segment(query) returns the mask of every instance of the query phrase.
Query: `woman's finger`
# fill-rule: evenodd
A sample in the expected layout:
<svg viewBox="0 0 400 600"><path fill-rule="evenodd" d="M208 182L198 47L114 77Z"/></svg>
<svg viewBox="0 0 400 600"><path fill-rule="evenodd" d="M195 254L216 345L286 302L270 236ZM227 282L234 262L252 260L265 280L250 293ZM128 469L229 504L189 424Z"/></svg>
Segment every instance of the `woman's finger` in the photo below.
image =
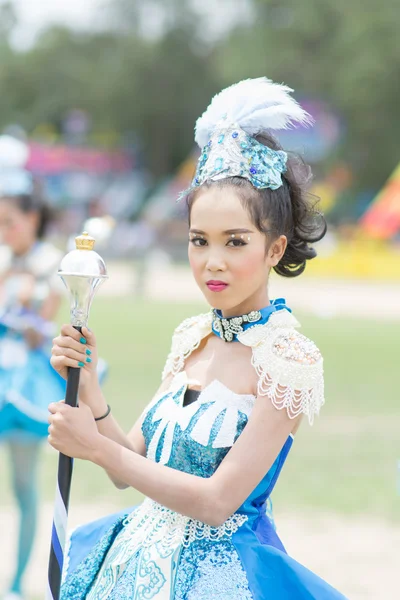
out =
<svg viewBox="0 0 400 600"><path fill-rule="evenodd" d="M54 449L58 450L58 447L56 441L51 433L48 436L48 442Z"/></svg>
<svg viewBox="0 0 400 600"><path fill-rule="evenodd" d="M92 360L89 353L88 355L87 349L83 345L80 352L73 349L67 347L53 346L52 351L52 356L63 356L75 360L79 362L87 363L91 364Z"/></svg>
<svg viewBox="0 0 400 600"><path fill-rule="evenodd" d="M64 368L68 367L77 368L83 368L86 366L90 367L90 364L86 362L80 361L64 356L59 356L53 355L50 360L50 363L56 371L61 372Z"/></svg>
<svg viewBox="0 0 400 600"><path fill-rule="evenodd" d="M62 336L62 335L53 339L53 347L57 346L65 348L70 348L78 352L85 352L86 346L83 342L77 341L69 336Z"/></svg>
<svg viewBox="0 0 400 600"><path fill-rule="evenodd" d="M49 404L48 408L49 412L53 414L53 415L57 413L64 413L68 411L68 406L64 403L66 402L54 402Z"/></svg>
<svg viewBox="0 0 400 600"><path fill-rule="evenodd" d="M65 336L73 338L76 341L81 343L86 344L86 338L77 330L71 325L69 324L64 324L61 328L61 332L62 336Z"/></svg>
<svg viewBox="0 0 400 600"><path fill-rule="evenodd" d="M94 333L86 327L83 327L82 330L82 334L85 338L87 341L87 345L93 347L97 346L96 345L96 339Z"/></svg>

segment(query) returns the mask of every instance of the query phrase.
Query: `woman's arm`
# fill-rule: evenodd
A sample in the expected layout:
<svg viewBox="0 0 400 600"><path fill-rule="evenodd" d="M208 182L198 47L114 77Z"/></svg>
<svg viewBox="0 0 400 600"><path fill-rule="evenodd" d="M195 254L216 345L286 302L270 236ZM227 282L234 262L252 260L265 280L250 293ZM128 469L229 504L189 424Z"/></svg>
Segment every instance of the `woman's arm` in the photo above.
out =
<svg viewBox="0 0 400 600"><path fill-rule="evenodd" d="M295 424L288 416L285 410L277 410L266 397L259 397L256 401L248 424L213 476L208 479L185 473L156 463L134 452L111 439L99 434L93 422L91 412L86 415L79 415L79 410L62 405L52 405L50 409L52 413L49 441L55 448L68 455L90 460L103 468L115 478L134 488L159 503L179 513L206 523L212 526L219 526L240 507L271 467Z"/></svg>
<svg viewBox="0 0 400 600"><path fill-rule="evenodd" d="M53 341L51 364L61 377L67 380L69 367L80 367L79 403L89 407L95 419L107 413L107 404L98 380L97 371L98 355L95 335L87 327L83 327L81 332L77 331L71 324L62 325L60 334ZM100 434L133 452L144 456L146 451L145 444L141 429L141 417L135 424L128 435L123 430L111 413L108 417L96 422ZM119 489L125 489L130 485L106 470L110 478ZM168 388L170 378L166 377L157 393L160 394L163 390Z"/></svg>
<svg viewBox="0 0 400 600"><path fill-rule="evenodd" d="M142 416L138 419L128 434L125 433L111 413L108 417L96 422L99 433L106 438L135 453L145 457L146 451L145 441L141 430L142 420ZM94 417L98 417L105 413L107 409L107 404L97 380L90 388L86 387L79 393L79 400L91 407ZM111 471L104 467L110 479L118 489L125 489L131 486ZM159 394L168 387L168 381L164 381L156 394Z"/></svg>
<svg viewBox="0 0 400 600"><path fill-rule="evenodd" d="M106 438L111 440L116 443L134 453L145 454L144 440L141 434L140 423L135 425L133 429L135 434L127 436L111 413L106 418L96 422L99 433ZM97 379L89 389L87 386L79 393L79 402L84 403L90 407L95 418L105 414L107 410L107 404L104 396ZM130 486L106 469L105 469L110 479L118 489L125 489Z"/></svg>

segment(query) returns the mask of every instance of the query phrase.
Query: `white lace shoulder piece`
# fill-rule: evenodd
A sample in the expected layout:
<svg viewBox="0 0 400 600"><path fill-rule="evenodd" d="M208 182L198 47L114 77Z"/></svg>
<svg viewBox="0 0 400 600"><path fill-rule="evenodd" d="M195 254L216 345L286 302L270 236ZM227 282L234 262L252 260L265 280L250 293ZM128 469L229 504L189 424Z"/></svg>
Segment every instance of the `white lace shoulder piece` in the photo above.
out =
<svg viewBox="0 0 400 600"><path fill-rule="evenodd" d="M211 312L188 318L183 321L176 329L173 335L171 349L166 362L162 375L162 381L170 374L175 375L183 369L186 360L193 351L198 348L203 338L210 334L212 330L212 317Z"/></svg>
<svg viewBox="0 0 400 600"><path fill-rule="evenodd" d="M323 359L320 352L314 343L295 329L301 325L286 309L273 314L266 324L251 327L238 336L240 342L252 348L252 363L258 375L258 395L267 396L277 409L286 409L288 416L293 419L302 413L306 415L311 425L324 402Z"/></svg>

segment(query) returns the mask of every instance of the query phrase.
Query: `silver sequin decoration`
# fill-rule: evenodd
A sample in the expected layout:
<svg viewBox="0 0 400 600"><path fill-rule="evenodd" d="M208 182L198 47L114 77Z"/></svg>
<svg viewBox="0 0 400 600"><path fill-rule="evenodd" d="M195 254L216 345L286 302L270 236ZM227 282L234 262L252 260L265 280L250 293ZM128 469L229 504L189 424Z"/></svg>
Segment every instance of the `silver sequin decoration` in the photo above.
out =
<svg viewBox="0 0 400 600"><path fill-rule="evenodd" d="M221 317L215 309L213 312L213 327L223 340L227 342L233 342L235 335L237 336L244 331L243 325L246 323L255 323L262 319L261 311L252 311L249 313L241 316L228 318Z"/></svg>

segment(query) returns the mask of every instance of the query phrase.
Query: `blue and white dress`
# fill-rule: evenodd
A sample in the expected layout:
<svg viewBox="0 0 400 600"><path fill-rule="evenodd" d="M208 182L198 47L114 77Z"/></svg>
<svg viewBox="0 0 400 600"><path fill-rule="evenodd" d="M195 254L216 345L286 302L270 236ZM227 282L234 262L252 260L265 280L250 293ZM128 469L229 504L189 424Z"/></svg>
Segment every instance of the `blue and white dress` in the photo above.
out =
<svg viewBox="0 0 400 600"><path fill-rule="evenodd" d="M65 382L50 366L50 341L55 332L54 325L42 319L39 315L40 309L52 290L62 291L62 282L58 281L57 272L63 254L50 243L38 241L26 255L19 257L14 257L7 247L0 247L0 441L10 439L23 442L38 440L47 436L48 422L48 414L47 407L50 402L62 399L65 394ZM32 328L40 332L44 337L43 344L35 349L29 348L23 333L28 328ZM21 291L29 286L30 308L23 307L19 301Z"/></svg>
<svg viewBox="0 0 400 600"><path fill-rule="evenodd" d="M139 506L77 529L72 535L61 594L62 600L292 600L337 600L345 598L324 581L288 556L266 510L266 505L293 443L293 435L289 435L273 465L240 508L220 527L213 527L175 512L148 498ZM236 394L216 379L203 389L197 401L185 406L183 400L189 381L184 370L186 359L215 328L212 313L186 320L175 332L170 353L163 376L173 375L169 389L154 399L144 412L142 427L149 459L178 470L202 477L211 477L245 427L255 401L255 395ZM259 378L258 394L292 417L304 413L311 423L323 403L323 372L321 355L315 345L295 330L298 323L288 310L277 310L267 306L260 321L230 330L239 342L252 348L252 362Z"/></svg>

